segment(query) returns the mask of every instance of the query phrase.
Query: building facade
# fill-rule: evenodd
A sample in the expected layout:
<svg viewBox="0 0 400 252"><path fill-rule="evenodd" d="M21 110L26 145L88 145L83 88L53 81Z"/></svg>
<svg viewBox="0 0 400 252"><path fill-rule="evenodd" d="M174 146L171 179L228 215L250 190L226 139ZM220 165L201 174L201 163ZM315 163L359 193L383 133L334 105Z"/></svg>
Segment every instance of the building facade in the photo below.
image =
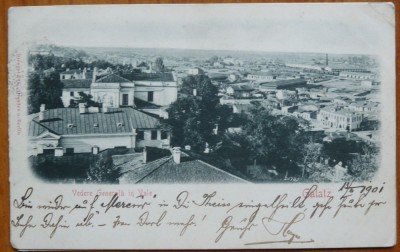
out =
<svg viewBox="0 0 400 252"><path fill-rule="evenodd" d="M119 147L130 148L149 146L161 148L169 148L170 144L170 136L168 132L162 130L158 119L135 109L131 107L113 108L85 108L83 105L78 108L62 108L46 110L42 106L41 111L36 115L32 119L29 123L29 130L30 154L34 155L46 153L54 153L59 155L77 153L96 153L101 150Z"/></svg>
<svg viewBox="0 0 400 252"><path fill-rule="evenodd" d="M329 106L321 109L317 116L317 120L321 123L323 127L328 128L346 131L351 131L359 129L361 123L363 119L363 115L362 114L344 109L339 109L341 108L333 106Z"/></svg>

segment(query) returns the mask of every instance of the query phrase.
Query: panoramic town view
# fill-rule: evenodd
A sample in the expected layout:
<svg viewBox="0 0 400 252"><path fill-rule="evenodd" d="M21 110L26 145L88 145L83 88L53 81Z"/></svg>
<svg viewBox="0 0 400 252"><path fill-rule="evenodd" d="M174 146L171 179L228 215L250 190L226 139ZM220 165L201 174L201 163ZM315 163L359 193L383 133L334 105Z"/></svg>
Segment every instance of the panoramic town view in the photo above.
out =
<svg viewBox="0 0 400 252"><path fill-rule="evenodd" d="M372 55L325 53L291 53L221 50L212 50L91 47L70 47L48 44L36 46L29 51L28 89L29 157L33 172L43 180L59 183L110 183L115 184L162 183L274 183L363 181L372 180L379 166L380 99L379 94L380 85L379 60Z"/></svg>

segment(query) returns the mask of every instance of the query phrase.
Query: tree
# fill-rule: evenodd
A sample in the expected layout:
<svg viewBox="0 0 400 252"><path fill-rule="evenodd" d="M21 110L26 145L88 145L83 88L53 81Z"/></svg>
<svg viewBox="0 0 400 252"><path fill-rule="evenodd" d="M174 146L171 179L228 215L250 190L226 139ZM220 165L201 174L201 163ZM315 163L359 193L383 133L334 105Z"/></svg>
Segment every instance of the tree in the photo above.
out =
<svg viewBox="0 0 400 252"><path fill-rule="evenodd" d="M363 146L362 153L358 153L349 163L349 172L352 177L354 181L359 181L359 182L371 180L376 173L378 169L379 165L379 158L378 147L372 144Z"/></svg>
<svg viewBox="0 0 400 252"><path fill-rule="evenodd" d="M42 98L41 81L40 76L38 73L34 72L35 73L30 73L28 77L28 114L30 114L39 112L41 103L42 103Z"/></svg>
<svg viewBox="0 0 400 252"><path fill-rule="evenodd" d="M92 183L117 183L117 181L120 175L120 169L114 167L113 161L111 155L107 152L105 153L100 153L91 163L88 170L87 175L87 180Z"/></svg>
<svg viewBox="0 0 400 252"><path fill-rule="evenodd" d="M163 72L165 71L165 67L163 62L163 58L159 57L157 57L155 61L155 69L153 69L157 72Z"/></svg>
<svg viewBox="0 0 400 252"><path fill-rule="evenodd" d="M221 132L224 132L228 128L230 123L232 120L232 110L225 105L218 104L218 100L217 93L213 91L211 86L200 88L200 93L204 94L201 98L199 97L190 96L178 99L177 101L171 104L168 110L169 118L165 121L172 134L171 140L172 144L177 146L190 145L194 150L203 151L207 142L211 146L213 146L217 143ZM218 126L218 132L213 131Z"/></svg>
<svg viewBox="0 0 400 252"><path fill-rule="evenodd" d="M58 108L62 108L63 107L63 103L61 99L63 86L62 82L60 81L59 74L56 72L52 72L48 74L43 76L42 82L41 95L44 103L48 109Z"/></svg>
<svg viewBox="0 0 400 252"><path fill-rule="evenodd" d="M277 167L280 173L287 172L299 173L298 166L297 164L301 156L301 150L304 144L305 138L303 129L296 118L272 115L270 111L261 106L255 106L250 111L248 122L243 126L243 133L248 139L251 148L250 159L255 160L260 163L268 165L273 165Z"/></svg>
<svg viewBox="0 0 400 252"><path fill-rule="evenodd" d="M202 97L203 100L206 100L211 107L215 107L219 102L218 93L218 88L214 85L212 84L210 78L206 75L203 74L199 75L190 75L182 79L182 92L192 96L193 92L193 89L196 89L197 93L198 96Z"/></svg>
<svg viewBox="0 0 400 252"><path fill-rule="evenodd" d="M75 99L71 99L69 108L77 108L79 105L79 103L84 103L86 107L98 107L99 105L100 104L94 101L93 100L93 96L89 94L83 93L85 92L79 92L79 98Z"/></svg>
<svg viewBox="0 0 400 252"><path fill-rule="evenodd" d="M209 60L209 61L211 65L219 61L219 57L217 56L212 56Z"/></svg>

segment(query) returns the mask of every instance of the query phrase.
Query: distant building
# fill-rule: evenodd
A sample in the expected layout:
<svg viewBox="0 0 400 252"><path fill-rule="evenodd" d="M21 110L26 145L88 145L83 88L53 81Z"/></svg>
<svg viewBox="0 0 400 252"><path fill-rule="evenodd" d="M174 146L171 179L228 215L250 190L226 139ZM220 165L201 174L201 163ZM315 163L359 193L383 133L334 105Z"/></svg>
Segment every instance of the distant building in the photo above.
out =
<svg viewBox="0 0 400 252"><path fill-rule="evenodd" d="M260 84L259 89L261 91L267 92L271 91L275 91L278 89L292 89L294 90L299 87L303 87L307 86L307 81L303 79L291 79L289 80L285 80L273 81L268 83L264 83Z"/></svg>
<svg viewBox="0 0 400 252"><path fill-rule="evenodd" d="M190 75L201 75L205 73L204 70L198 67L194 68L188 69L187 73Z"/></svg>
<svg viewBox="0 0 400 252"><path fill-rule="evenodd" d="M272 80L276 79L276 76L271 74L272 73L264 72L255 72L247 75L247 79L250 80L254 81L263 82L274 81Z"/></svg>
<svg viewBox="0 0 400 252"><path fill-rule="evenodd" d="M60 73L60 78L61 80L80 79L91 79L93 73L89 71L85 68L83 70L79 69L68 69L67 67L66 71L64 71Z"/></svg>
<svg viewBox="0 0 400 252"><path fill-rule="evenodd" d="M345 71L347 72L341 72L339 73L339 77L352 79L357 80L374 80L376 76L372 73L355 72L351 72Z"/></svg>
<svg viewBox="0 0 400 252"><path fill-rule="evenodd" d="M72 99L79 99L79 92L83 92L92 95L94 101L101 103L105 106L109 107L134 106L134 101L135 97L148 102L161 106L166 106L177 100L177 82L172 73L135 73L119 75L112 73L113 72L98 77L97 69L94 69L92 78L88 79L62 79L64 86L62 96L62 100L65 107L69 106Z"/></svg>
<svg viewBox="0 0 400 252"><path fill-rule="evenodd" d="M122 108L85 108L83 105L78 108L62 108L45 110L43 105L40 112L33 116L29 124L28 130L30 151L33 155L45 153L53 153L60 156L66 153L96 153L101 150L119 147L130 148L149 146L164 148L169 148L170 138L169 133L161 129L159 120L135 109L130 107Z"/></svg>
<svg viewBox="0 0 400 252"><path fill-rule="evenodd" d="M245 84L238 84L236 85L230 85L227 89L227 94L234 96L236 98L247 98L251 97L251 94L254 90L255 89Z"/></svg>
<svg viewBox="0 0 400 252"><path fill-rule="evenodd" d="M346 131L352 131L360 128L360 125L363 119L363 115L359 113L345 109L341 109L335 106L328 106L321 109L316 119L325 127Z"/></svg>

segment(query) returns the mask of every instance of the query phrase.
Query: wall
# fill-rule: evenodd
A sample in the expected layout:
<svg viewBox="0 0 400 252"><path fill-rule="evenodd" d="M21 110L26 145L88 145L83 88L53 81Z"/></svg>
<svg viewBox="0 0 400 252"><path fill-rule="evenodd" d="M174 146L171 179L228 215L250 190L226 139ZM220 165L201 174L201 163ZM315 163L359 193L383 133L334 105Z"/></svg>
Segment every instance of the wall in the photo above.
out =
<svg viewBox="0 0 400 252"><path fill-rule="evenodd" d="M109 148L113 148L116 146L125 146L128 148L135 148L135 135L114 135L112 136L77 136L79 137L71 136L63 136L60 140L60 146L64 148L64 152L66 152L66 148L74 148L74 153L92 152L92 146L97 145L100 151Z"/></svg>
<svg viewBox="0 0 400 252"><path fill-rule="evenodd" d="M160 106L165 106L169 105L177 100L177 88L176 83L172 83L175 85L171 85L161 86L162 83L158 82L159 83L150 83L154 85L139 86L135 86L135 97L136 97L145 101L147 101L149 91L153 91L154 92L153 99L152 103L153 103Z"/></svg>
<svg viewBox="0 0 400 252"><path fill-rule="evenodd" d="M70 97L70 92L74 92L74 97L76 98L80 97L79 96L78 92L83 92L87 94L91 93L90 92L89 89L81 88L72 88L70 89L63 89L62 96L61 98L63 103L64 107L68 107L70 105L70 101L73 97L71 95Z"/></svg>

